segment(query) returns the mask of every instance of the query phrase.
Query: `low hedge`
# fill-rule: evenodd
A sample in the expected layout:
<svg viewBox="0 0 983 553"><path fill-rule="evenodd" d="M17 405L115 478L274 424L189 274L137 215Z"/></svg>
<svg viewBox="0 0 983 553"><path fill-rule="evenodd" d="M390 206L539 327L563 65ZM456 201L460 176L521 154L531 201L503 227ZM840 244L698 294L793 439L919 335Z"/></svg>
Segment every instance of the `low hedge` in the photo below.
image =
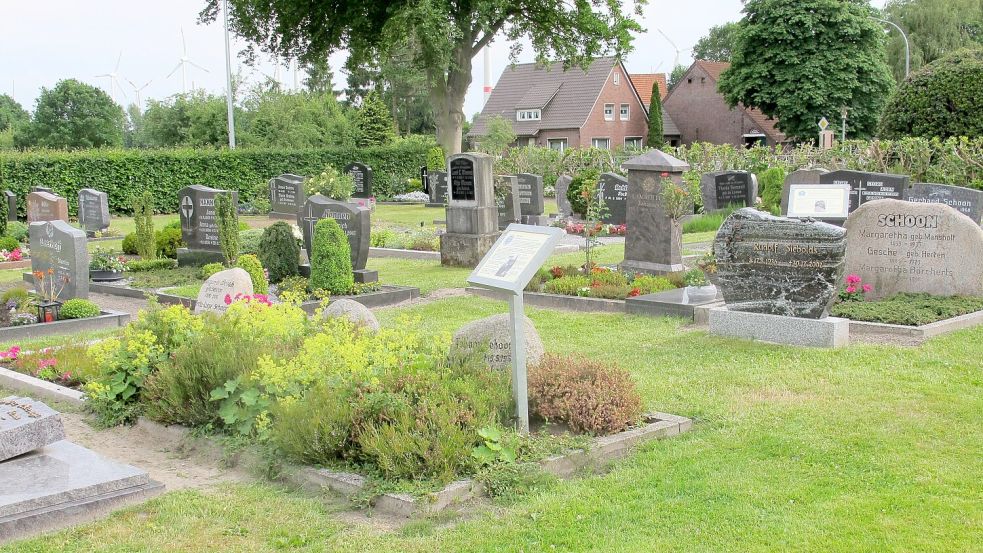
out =
<svg viewBox="0 0 983 553"><path fill-rule="evenodd" d="M859 321L910 326L919 326L983 310L983 297L961 296L935 296L923 293L902 293L881 300L869 301L848 301L835 304L830 311L833 316Z"/></svg>
<svg viewBox="0 0 983 553"><path fill-rule="evenodd" d="M17 195L19 213L25 217L26 197L32 186L49 186L68 201L70 214L77 214L78 190L88 187L107 192L111 212L128 213L133 209L128 199L136 192L150 189L155 199L155 211L162 213L178 212L177 192L190 184L200 184L238 191L240 201L252 201L257 195L266 197L266 182L272 177L285 173L311 175L329 166L342 170L352 161L362 161L373 168L373 193L384 198L407 191L406 179L418 176L419 167L426 164L428 151L434 144L431 139L421 137L397 141L391 145L356 149L343 147L302 150L263 149L209 150L181 149L151 150L112 150L0 152L0 190L9 189Z"/></svg>

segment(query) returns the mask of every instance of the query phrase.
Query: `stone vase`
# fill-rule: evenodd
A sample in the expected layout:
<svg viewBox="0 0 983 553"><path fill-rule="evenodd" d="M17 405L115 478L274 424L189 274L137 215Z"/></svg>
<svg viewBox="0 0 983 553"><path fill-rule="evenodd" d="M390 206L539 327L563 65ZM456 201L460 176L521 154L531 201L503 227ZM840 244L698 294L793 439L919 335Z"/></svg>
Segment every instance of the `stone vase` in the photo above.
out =
<svg viewBox="0 0 983 553"><path fill-rule="evenodd" d="M686 300L690 303L701 303L713 300L717 295L717 289L715 285L711 284L703 286L688 286L685 288Z"/></svg>

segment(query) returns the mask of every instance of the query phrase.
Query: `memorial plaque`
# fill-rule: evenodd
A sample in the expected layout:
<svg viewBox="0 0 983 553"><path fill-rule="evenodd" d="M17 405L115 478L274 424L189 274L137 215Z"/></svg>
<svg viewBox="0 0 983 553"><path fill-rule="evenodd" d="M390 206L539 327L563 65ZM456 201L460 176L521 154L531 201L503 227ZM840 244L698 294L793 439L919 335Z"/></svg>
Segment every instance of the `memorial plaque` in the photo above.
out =
<svg viewBox="0 0 983 553"><path fill-rule="evenodd" d="M847 217L849 208L849 194L850 190L848 185L794 184L789 186L789 197L786 211L788 217L843 220Z"/></svg>
<svg viewBox="0 0 983 553"><path fill-rule="evenodd" d="M27 199L27 219L28 223L43 221L52 221L57 220L68 221L68 205L66 199L50 193L41 191L35 191L28 194Z"/></svg>
<svg viewBox="0 0 983 553"><path fill-rule="evenodd" d="M318 221L325 218L332 218L337 222L348 238L351 248L351 260L354 271L364 270L367 262L370 240L370 210L351 203L335 201L322 195L315 195L308 198L302 212L298 214L297 222L303 233L305 246L308 256L312 255L311 248L315 226Z"/></svg>
<svg viewBox="0 0 983 553"><path fill-rule="evenodd" d="M271 208L270 217L283 217L295 218L306 200L304 185L304 177L292 174L283 174L270 180L269 184Z"/></svg>
<svg viewBox="0 0 983 553"><path fill-rule="evenodd" d="M544 192L542 176L528 173L517 173L519 194L520 214L526 216L536 216L543 215L545 209L544 200Z"/></svg>
<svg viewBox="0 0 983 553"><path fill-rule="evenodd" d="M179 191L179 209L183 242L187 244L189 250L221 252L215 207L215 195L228 191L216 189L201 185L191 185ZM234 205L238 204L237 192L232 192Z"/></svg>
<svg viewBox="0 0 983 553"><path fill-rule="evenodd" d="M8 396L0 400L0 462L38 449L65 438L64 430L60 414L43 403L27 398Z"/></svg>
<svg viewBox="0 0 983 553"><path fill-rule="evenodd" d="M847 238L846 273L860 275L863 283L873 287L866 297L873 299L890 296L902 292L923 292L941 296L960 295L983 296L983 229L975 222L953 208L943 204L886 200L864 204L850 215L846 222Z"/></svg>
<svg viewBox="0 0 983 553"><path fill-rule="evenodd" d="M820 184L820 177L829 171L819 168L801 169L791 172L785 179L783 183L781 202L781 214L787 217L789 198L789 187L794 184L797 185L816 185Z"/></svg>
<svg viewBox="0 0 983 553"><path fill-rule="evenodd" d="M701 194L705 212L728 208L728 206L753 207L756 202L758 191L757 179L754 175L746 171L722 171L703 174L701 178Z"/></svg>
<svg viewBox="0 0 983 553"><path fill-rule="evenodd" d="M89 257L86 244L86 236L84 232L60 220L31 223L29 229L29 240L31 255L31 271L45 274L45 289L49 278L53 282L55 291L62 290L57 299L61 301L74 298L84 298L88 297L89 281Z"/></svg>
<svg viewBox="0 0 983 553"><path fill-rule="evenodd" d="M373 176L372 169L368 166L359 162L349 164L344 171L352 176L354 183L354 189L353 198L372 198L372 182Z"/></svg>
<svg viewBox="0 0 983 553"><path fill-rule="evenodd" d="M511 322L508 314L499 314L468 323L455 332L452 341L451 350L453 355L465 356L479 350L484 352L486 365L493 370L509 370L512 365L512 349ZM525 359L527 364L536 364L541 360L545 350L542 340L532 321L527 317L523 317L524 343L526 355Z"/></svg>
<svg viewBox="0 0 983 553"><path fill-rule="evenodd" d="M428 192L430 196L430 202L433 204L444 204L447 202L448 182L448 173L441 171L431 171L427 175Z"/></svg>
<svg viewBox="0 0 983 553"><path fill-rule="evenodd" d="M608 224L621 225L626 224L627 216L628 181L625 177L612 173L604 173L600 175L599 187L606 207L606 214L601 218L601 222Z"/></svg>
<svg viewBox="0 0 983 553"><path fill-rule="evenodd" d="M17 221L18 217L17 198L15 193L9 190L5 190L4 193L8 211L7 218L8 222L13 221Z"/></svg>
<svg viewBox="0 0 983 553"><path fill-rule="evenodd" d="M79 204L78 212L80 225L83 230L92 233L110 228L110 217L108 201L108 195L104 192L88 188L79 190L78 206Z"/></svg>
<svg viewBox="0 0 983 553"><path fill-rule="evenodd" d="M742 208L729 216L718 231L713 246L717 264L716 284L720 289L729 310L817 319L824 318L838 291L843 271L846 248L846 230L830 224L778 217L749 208Z"/></svg>
<svg viewBox="0 0 983 553"><path fill-rule="evenodd" d="M559 215L561 217L568 217L573 214L572 207L568 198L567 199L567 194L572 178L570 175L560 175L555 184L556 199Z"/></svg>
<svg viewBox="0 0 983 553"><path fill-rule="evenodd" d="M475 192L475 162L467 157L458 157L451 160L449 177L450 181L451 201L473 201L476 199Z"/></svg>
<svg viewBox="0 0 983 553"><path fill-rule="evenodd" d="M973 189L965 187L925 183L914 183L908 188L905 199L910 202L943 204L953 208L967 216L975 222L980 223L983 216L983 191Z"/></svg>
<svg viewBox="0 0 983 553"><path fill-rule="evenodd" d="M910 178L904 175L882 174L848 170L841 170L827 173L820 176L820 184L847 184L851 187L850 198L850 212L855 211L859 206L871 201L882 199L891 199L904 200Z"/></svg>
<svg viewBox="0 0 983 553"><path fill-rule="evenodd" d="M239 268L232 268L215 273L204 282L197 297L194 310L196 314L207 312L224 313L235 299L237 295L249 296L254 292L251 278L246 270Z"/></svg>
<svg viewBox="0 0 983 553"><path fill-rule="evenodd" d="M495 187L496 201L496 206L498 213L498 226L499 230L503 230L513 223L519 222L520 214L520 201L517 177L513 176L500 176L496 177L497 182Z"/></svg>

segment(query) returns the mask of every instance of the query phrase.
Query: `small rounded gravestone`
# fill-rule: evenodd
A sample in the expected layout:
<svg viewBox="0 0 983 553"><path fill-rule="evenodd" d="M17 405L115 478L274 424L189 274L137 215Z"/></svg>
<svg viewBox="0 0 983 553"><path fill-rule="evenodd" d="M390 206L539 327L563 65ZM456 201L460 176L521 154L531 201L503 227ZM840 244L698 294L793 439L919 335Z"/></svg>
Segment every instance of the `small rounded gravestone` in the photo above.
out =
<svg viewBox="0 0 983 553"><path fill-rule="evenodd" d="M461 354L470 352L487 345L486 361L491 368L498 369L510 369L512 361L511 346L511 323L509 314L499 314L472 322L462 327L454 334L452 348L452 352ZM544 354L544 347L541 339L533 323L528 317L524 317L526 360L527 366L537 364Z"/></svg>
<svg viewBox="0 0 983 553"><path fill-rule="evenodd" d="M208 278L202 286L196 300L194 311L195 314L206 312L224 313L228 308L227 297L231 302L238 294L247 295L253 295L253 289L251 277L246 271L240 268L233 268L218 272Z"/></svg>
<svg viewBox="0 0 983 553"><path fill-rule="evenodd" d="M380 328L380 324L370 309L358 302L347 298L343 298L331 302L324 310L322 314L322 318L329 318L342 317L347 319L357 326L365 328L373 332L377 332Z"/></svg>

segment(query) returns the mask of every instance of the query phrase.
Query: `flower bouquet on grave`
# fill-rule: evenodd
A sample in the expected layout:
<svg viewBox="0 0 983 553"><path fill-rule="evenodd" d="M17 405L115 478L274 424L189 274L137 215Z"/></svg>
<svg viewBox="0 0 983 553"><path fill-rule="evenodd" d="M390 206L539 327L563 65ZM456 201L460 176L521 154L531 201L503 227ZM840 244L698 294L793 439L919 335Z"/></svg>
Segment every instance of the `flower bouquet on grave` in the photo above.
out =
<svg viewBox="0 0 983 553"><path fill-rule="evenodd" d="M65 276L60 279L56 279L54 269L49 268L47 272L41 271L34 271L33 274L35 287L38 298L36 304L38 311L38 322L53 322L57 320L62 302L58 299L60 295L69 281L69 277Z"/></svg>
<svg viewBox="0 0 983 553"><path fill-rule="evenodd" d="M96 281L113 281L123 279L123 273L126 269L127 261L124 257L98 247L91 258L89 269L90 279Z"/></svg>

